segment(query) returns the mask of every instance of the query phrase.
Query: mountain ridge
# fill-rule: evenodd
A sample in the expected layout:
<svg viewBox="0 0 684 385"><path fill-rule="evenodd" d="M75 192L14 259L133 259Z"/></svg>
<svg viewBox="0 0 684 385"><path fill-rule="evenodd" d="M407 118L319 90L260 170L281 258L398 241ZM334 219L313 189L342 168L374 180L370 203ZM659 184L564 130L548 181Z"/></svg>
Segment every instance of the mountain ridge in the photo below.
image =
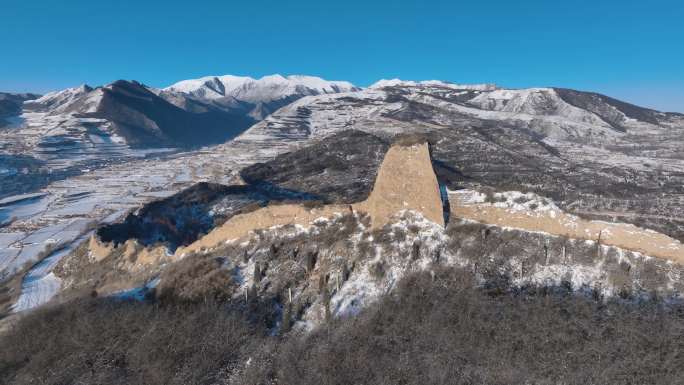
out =
<svg viewBox="0 0 684 385"><path fill-rule="evenodd" d="M335 93L355 91L362 89L346 81L328 81L318 77L302 75L290 75L286 77L278 74L264 76L258 79L246 76L225 75L217 76L208 76L196 79L191 79L180 81L162 89L164 91L176 91L196 95L200 95L205 98L215 98L231 96L237 99L250 102L257 101L268 101L288 96L298 91L307 93L311 95L323 93Z"/></svg>

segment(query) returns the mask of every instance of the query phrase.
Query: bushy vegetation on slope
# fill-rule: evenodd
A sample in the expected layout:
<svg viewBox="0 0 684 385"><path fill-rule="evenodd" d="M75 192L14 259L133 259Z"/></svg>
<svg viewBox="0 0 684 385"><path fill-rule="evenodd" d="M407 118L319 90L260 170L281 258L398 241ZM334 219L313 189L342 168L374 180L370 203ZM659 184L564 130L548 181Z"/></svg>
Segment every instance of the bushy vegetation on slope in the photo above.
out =
<svg viewBox="0 0 684 385"><path fill-rule="evenodd" d="M354 318L336 319L306 335L294 331L285 335L274 335L264 304L254 303L247 308L231 302L173 300L167 296L163 302L143 303L90 299L39 310L27 315L0 340L0 384L225 384L668 384L678 383L684 373L684 309L653 301L636 303L610 302L606 303L560 290L541 290L524 294L476 287L470 274L453 268L410 275L399 283L397 289Z"/></svg>

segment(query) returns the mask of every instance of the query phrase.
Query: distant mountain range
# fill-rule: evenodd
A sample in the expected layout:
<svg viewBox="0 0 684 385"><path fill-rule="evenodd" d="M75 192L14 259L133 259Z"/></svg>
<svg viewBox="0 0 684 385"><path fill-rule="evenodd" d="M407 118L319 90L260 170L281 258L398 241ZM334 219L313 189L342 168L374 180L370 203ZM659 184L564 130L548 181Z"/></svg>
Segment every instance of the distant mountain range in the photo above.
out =
<svg viewBox="0 0 684 385"><path fill-rule="evenodd" d="M285 78L277 74L257 79L230 76L214 77L183 81L161 90L149 87L135 81L120 80L105 86L94 88L87 85L50 93L39 98L35 95L6 95L11 102L5 115L18 115L22 112L46 114L49 119L55 116L63 116L65 120L72 118L101 119L96 126L116 141L122 141L133 147L192 147L223 142L235 136L274 110L303 96L327 93L354 91L359 89L347 82L329 82L319 78L302 76L292 76ZM26 101L22 108L21 101Z"/></svg>
<svg viewBox="0 0 684 385"><path fill-rule="evenodd" d="M220 108L233 108L240 106L244 108L249 116L259 120L281 107L304 96L358 91L362 89L348 82L342 81L327 81L317 77L297 75L285 77L278 75L265 76L259 79L228 75L218 77L214 76L182 81L162 90L159 95L170 101L185 100L189 97L202 104L210 104ZM187 109L187 101L178 105ZM178 94L184 95L179 99Z"/></svg>
<svg viewBox="0 0 684 385"><path fill-rule="evenodd" d="M306 96L364 91L348 82L324 80L316 77L295 75L287 77L273 75L255 79L248 77L223 75L181 81L163 89L156 89L135 81L120 80L104 86L95 88L85 85L54 92L45 95L0 93L0 126L20 128L24 125L36 129L34 135L24 136L16 148L25 152L35 146L59 143L80 147L97 146L99 142L122 144L134 148L188 148L224 142L238 135L280 108ZM390 87L444 89L449 102L479 110L478 116L498 119L491 113L539 115L559 118L556 126L568 123L594 126L599 132L608 129L626 131L630 120L658 125L675 115L638 107L603 95L558 88L537 88L517 90L499 88L492 84L462 85L438 81L407 81L393 79L379 81L367 89L374 90ZM543 127L541 135L554 135L555 128Z"/></svg>
<svg viewBox="0 0 684 385"><path fill-rule="evenodd" d="M231 76L212 77L182 81L164 89L156 89L135 81L120 80L101 87L81 86L42 95L0 93L0 173L6 180L0 190L0 196L32 190L52 180L56 180L104 165L161 153L176 152L224 142L237 136L275 110L304 96L360 90L347 82L331 82L316 77L271 75L259 79Z"/></svg>
<svg viewBox="0 0 684 385"><path fill-rule="evenodd" d="M129 159L223 143L236 137L260 140L263 146L283 146L291 140L307 139L340 129L352 128L361 124L371 131L379 124L387 125L397 121L427 120L439 124L512 126L548 146L554 140L580 140L603 143L622 134L658 131L680 125L682 114L660 112L629 104L600 94L557 88L506 89L492 84L465 85L433 80L427 81L381 80L364 90L345 81L329 81L316 77L296 75L286 77L275 75L259 78L225 75L181 81L160 90L135 81L120 80L101 87L80 86L42 95L0 93L0 139L0 174L13 178L0 189L0 196L19 192L87 170ZM314 112L322 107L327 112L319 116Z"/></svg>

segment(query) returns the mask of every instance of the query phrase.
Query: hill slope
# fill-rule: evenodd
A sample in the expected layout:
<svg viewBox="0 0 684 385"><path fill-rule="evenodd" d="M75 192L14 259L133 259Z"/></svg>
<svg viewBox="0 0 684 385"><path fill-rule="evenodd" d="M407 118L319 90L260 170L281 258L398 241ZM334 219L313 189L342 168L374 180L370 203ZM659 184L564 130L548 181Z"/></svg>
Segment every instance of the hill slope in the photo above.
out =
<svg viewBox="0 0 684 385"><path fill-rule="evenodd" d="M681 155L681 144L684 140L684 116L637 107L599 94L550 88L512 90L483 86L465 86L433 81L424 83L392 81L352 94L314 96L291 103L237 137L236 141L267 147L281 146L283 142L296 145L353 127L385 138L400 133L423 133L431 139L438 174L451 189L486 186L502 190L531 191L553 199L563 208L575 213L608 220L616 219L645 226L684 241L682 202L684 179L684 160Z"/></svg>
<svg viewBox="0 0 684 385"><path fill-rule="evenodd" d="M161 90L149 87L137 82L120 80L104 86L95 88L85 85L49 93L41 96L0 94L0 124L7 129L0 130L0 173L11 175L0 188L0 197L34 191L49 182L62 179L111 164L221 143L231 139L274 110L301 97L315 94L358 90L346 82L329 82L319 78L300 76L283 77L272 76L235 85L231 94L217 99L199 92L181 92L174 89Z"/></svg>

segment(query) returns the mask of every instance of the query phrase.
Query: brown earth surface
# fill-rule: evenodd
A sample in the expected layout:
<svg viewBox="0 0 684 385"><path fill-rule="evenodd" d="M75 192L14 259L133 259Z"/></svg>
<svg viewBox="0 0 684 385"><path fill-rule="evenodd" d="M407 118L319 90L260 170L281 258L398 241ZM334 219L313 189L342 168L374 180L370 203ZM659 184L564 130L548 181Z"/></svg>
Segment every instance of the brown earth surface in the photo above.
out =
<svg viewBox="0 0 684 385"><path fill-rule="evenodd" d="M471 203L459 194L449 194L450 208L452 216L503 227L510 227L530 231L537 231L579 239L597 241L602 244L639 252L646 255L670 260L679 263L684 263L684 246L678 241L666 235L629 224L585 220L558 210L537 211L533 210L521 210L502 207L498 207L491 203Z"/></svg>

